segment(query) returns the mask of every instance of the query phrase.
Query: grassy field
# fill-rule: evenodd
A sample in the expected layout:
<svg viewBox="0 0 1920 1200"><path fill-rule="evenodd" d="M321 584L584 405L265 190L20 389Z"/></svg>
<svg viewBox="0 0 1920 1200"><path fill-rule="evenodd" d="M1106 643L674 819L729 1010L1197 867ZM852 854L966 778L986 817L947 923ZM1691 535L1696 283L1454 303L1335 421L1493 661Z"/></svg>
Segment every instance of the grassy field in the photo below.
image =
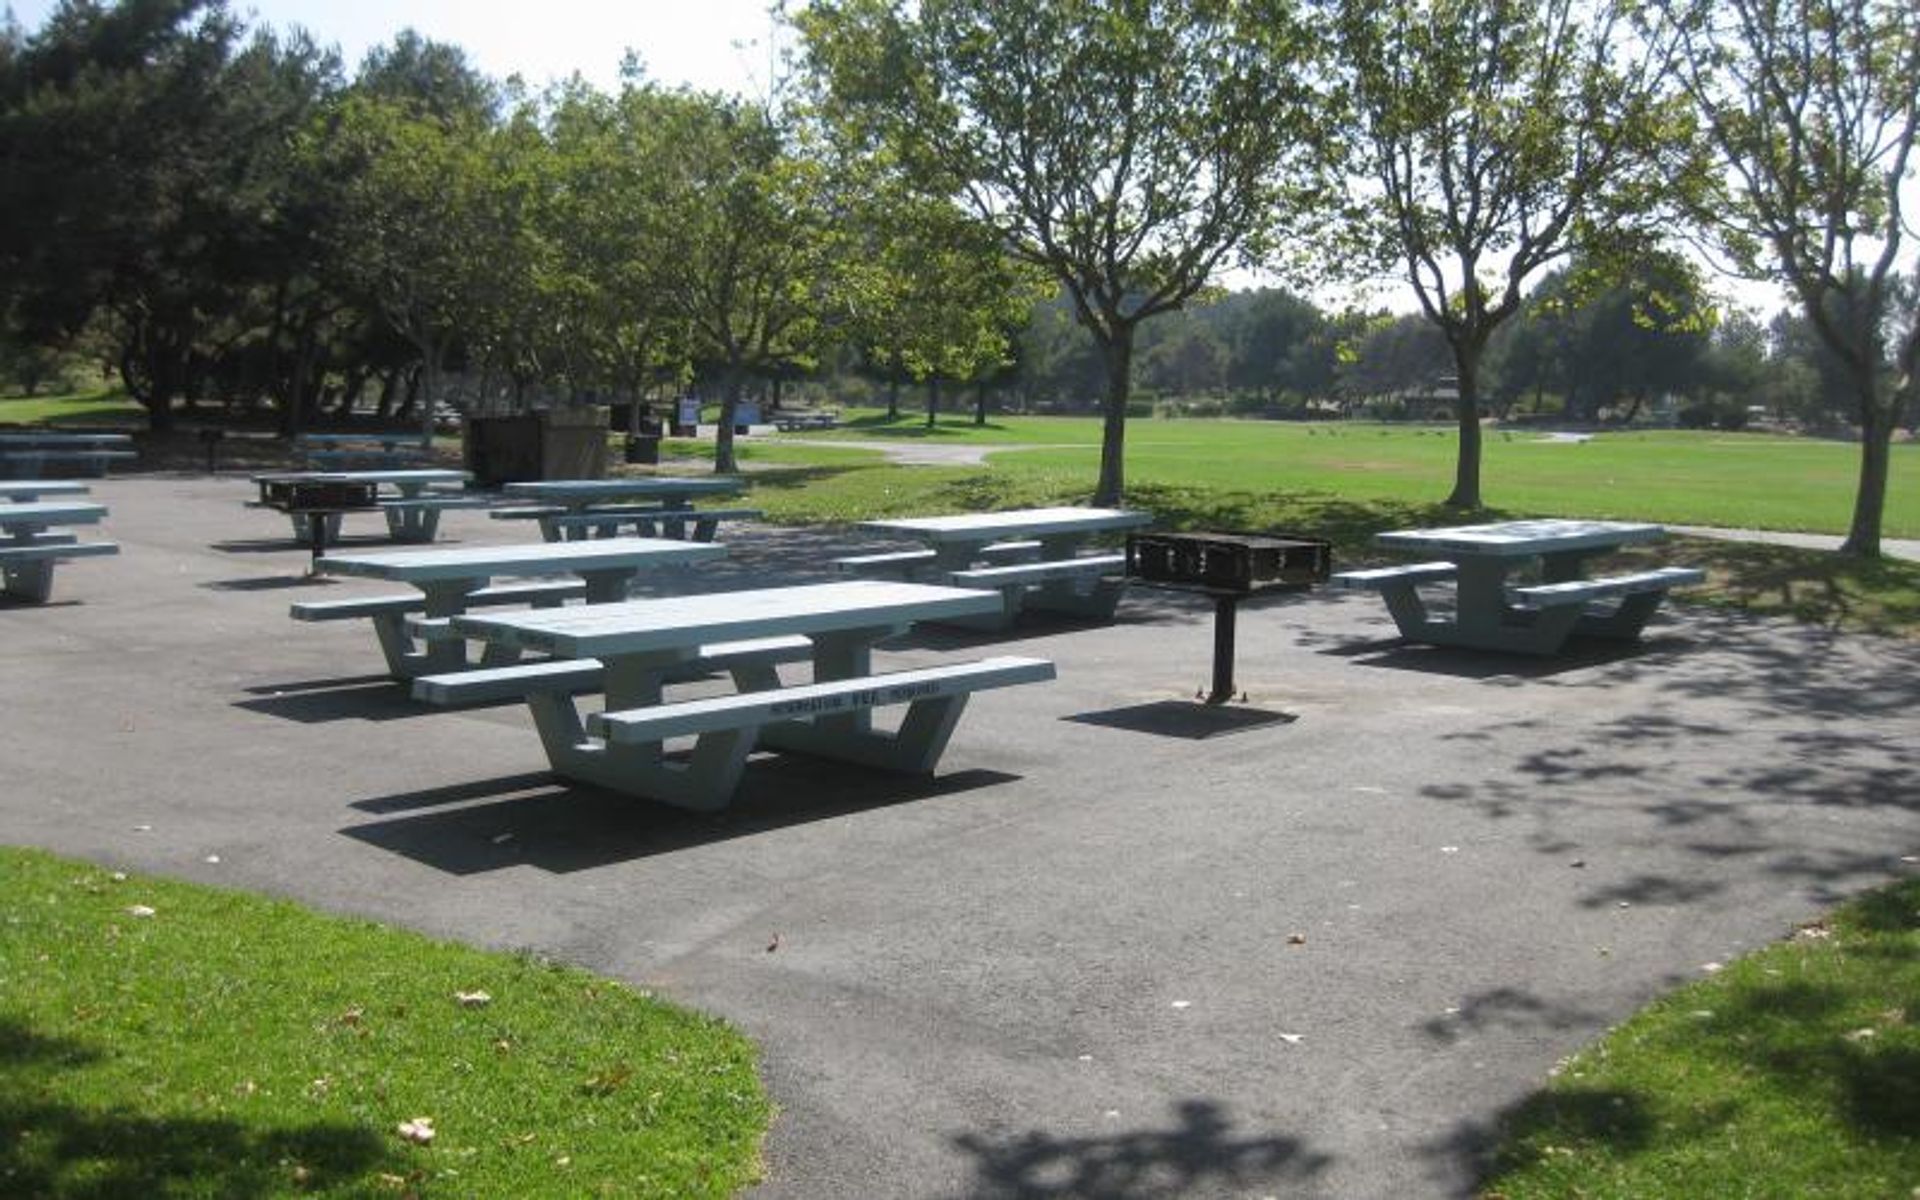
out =
<svg viewBox="0 0 1920 1200"><path fill-rule="evenodd" d="M104 388L88 392L36 397L0 396L0 424L64 426L117 425L145 427L146 410L117 389Z"/></svg>
<svg viewBox="0 0 1920 1200"><path fill-rule="evenodd" d="M1600 433L1585 441L1552 441L1535 432L1488 430L1484 446L1483 499L1493 509L1539 515L1574 515L1776 530L1844 533L1850 520L1859 464L1857 444L1780 435L1673 430ZM1138 419L1128 423L1126 471L1129 488L1175 486L1201 482L1229 492L1312 494L1416 504L1442 500L1451 488L1458 451L1452 427L1255 421ZM979 429L960 418L946 419L931 433L916 419L861 415L833 434L836 438L927 439L943 443L1043 447L992 454L994 468L1015 473L1071 473L1090 494L1099 463L1099 422L1086 418L1002 417ZM1920 537L1920 442L1896 444L1883 531L1889 537Z"/></svg>
<svg viewBox="0 0 1920 1200"><path fill-rule="evenodd" d="M104 870L33 851L0 848L0 1195L46 1198L188 1196L730 1196L759 1175L759 1144L769 1118L750 1042L717 1021L673 1008L619 984L524 957L484 953L364 922L321 917L290 904Z"/></svg>

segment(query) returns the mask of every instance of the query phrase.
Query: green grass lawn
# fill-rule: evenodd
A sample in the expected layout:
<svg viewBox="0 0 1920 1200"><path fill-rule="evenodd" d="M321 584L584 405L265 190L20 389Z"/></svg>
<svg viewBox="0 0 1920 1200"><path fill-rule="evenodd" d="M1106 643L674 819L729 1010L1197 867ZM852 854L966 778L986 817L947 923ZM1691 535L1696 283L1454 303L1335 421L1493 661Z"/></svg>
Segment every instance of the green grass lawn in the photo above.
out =
<svg viewBox="0 0 1920 1200"><path fill-rule="evenodd" d="M316 915L295 905L174 882L127 876L33 851L0 848L0 1195L41 1197L268 1196L729 1196L758 1177L760 1141L769 1118L750 1043L719 1022L669 1006L617 983L524 957L486 953L371 924Z"/></svg>
<svg viewBox="0 0 1920 1200"><path fill-rule="evenodd" d="M1484 445L1483 500L1503 511L1841 534L1849 525L1859 466L1858 445L1783 435L1674 430L1601 433L1583 442L1549 441L1536 432L1488 430ZM1347 499L1422 504L1443 499L1451 489L1458 452L1452 427L1139 418L1128 424L1126 470L1129 489L1206 483L1218 489L1241 492L1320 493ZM1090 418L998 417L983 430L958 417L946 418L932 435L915 419L887 422L880 416L859 416L833 434L839 438L936 439L945 442L1046 447L993 454L992 466L1009 472L1075 475L1090 494L1098 470L1100 423ZM1895 444L1883 531L1888 537L1920 537L1920 443Z"/></svg>
<svg viewBox="0 0 1920 1200"><path fill-rule="evenodd" d="M1562 1067L1552 1085L1512 1114L1485 1196L1508 1198L1773 1197L1883 1200L1920 1194L1920 879L1911 879L1838 909L1824 922L1664 997Z"/></svg>
<svg viewBox="0 0 1920 1200"><path fill-rule="evenodd" d="M68 425L84 426L107 425L145 427L146 410L121 390L114 388L103 388L79 393L56 394L37 397L0 396L0 424L61 426Z"/></svg>

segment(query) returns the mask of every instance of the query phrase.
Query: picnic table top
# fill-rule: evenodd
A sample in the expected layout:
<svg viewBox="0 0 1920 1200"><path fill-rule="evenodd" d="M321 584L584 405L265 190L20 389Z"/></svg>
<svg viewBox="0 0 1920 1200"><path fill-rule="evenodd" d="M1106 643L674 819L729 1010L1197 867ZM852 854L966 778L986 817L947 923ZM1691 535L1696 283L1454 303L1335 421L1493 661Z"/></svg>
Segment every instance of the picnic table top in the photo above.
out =
<svg viewBox="0 0 1920 1200"><path fill-rule="evenodd" d="M552 480L507 482L502 489L507 495L532 499L543 499L562 503L587 502L625 497L685 497L699 495L735 494L745 489L745 481L736 476L648 476L622 479Z"/></svg>
<svg viewBox="0 0 1920 1200"><path fill-rule="evenodd" d="M396 468L390 469L347 470L312 470L271 472L253 476L253 482L319 482L421 484L441 482L463 482L472 479L471 472L448 468Z"/></svg>
<svg viewBox="0 0 1920 1200"><path fill-rule="evenodd" d="M408 582L556 572L600 571L698 561L725 557L724 545L655 538L626 537L574 542L538 542L506 545L468 546L327 555L316 566L331 574L362 576Z"/></svg>
<svg viewBox="0 0 1920 1200"><path fill-rule="evenodd" d="M1663 526L1651 523L1566 519L1530 519L1474 525L1384 532L1374 537L1375 544L1383 548L1498 557L1514 557L1581 549L1600 548L1657 540L1666 534Z"/></svg>
<svg viewBox="0 0 1920 1200"><path fill-rule="evenodd" d="M927 542L949 542L985 541L1014 534L1084 533L1143 527L1153 522L1151 513L1126 510L1059 506L1052 507L931 517L870 520L858 523L861 529L909 535Z"/></svg>
<svg viewBox="0 0 1920 1200"><path fill-rule="evenodd" d="M59 448L131 444L131 435L123 432L46 431L0 431L0 447L15 446Z"/></svg>
<svg viewBox="0 0 1920 1200"><path fill-rule="evenodd" d="M58 495L81 495L90 492L90 485L79 481L67 480L0 479L0 494L19 502L43 496Z"/></svg>
<svg viewBox="0 0 1920 1200"><path fill-rule="evenodd" d="M0 504L0 527L39 527L54 524L99 522L109 510L104 506L93 502L48 501Z"/></svg>
<svg viewBox="0 0 1920 1200"><path fill-rule="evenodd" d="M797 634L822 634L1000 611L1003 601L997 592L908 583L864 580L679 596L481 616L454 617L455 631L510 646L547 651L565 657L605 657L661 651L688 651L707 643Z"/></svg>

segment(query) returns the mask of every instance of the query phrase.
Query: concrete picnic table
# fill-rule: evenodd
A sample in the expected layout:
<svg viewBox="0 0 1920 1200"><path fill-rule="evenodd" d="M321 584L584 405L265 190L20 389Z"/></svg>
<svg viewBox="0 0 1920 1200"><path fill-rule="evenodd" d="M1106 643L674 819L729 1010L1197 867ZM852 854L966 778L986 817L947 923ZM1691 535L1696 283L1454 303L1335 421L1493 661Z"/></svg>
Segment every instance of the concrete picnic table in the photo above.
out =
<svg viewBox="0 0 1920 1200"><path fill-rule="evenodd" d="M118 553L118 545L111 542L80 543L76 535L63 531L66 526L99 523L109 511L105 506L90 502L66 501L33 501L0 504L0 587L8 596L33 603L44 603L50 596L54 564L61 559Z"/></svg>
<svg viewBox="0 0 1920 1200"><path fill-rule="evenodd" d="M613 535L620 520L655 519L661 535L671 537L686 537L688 521L694 522L693 540L707 541L713 536L718 513L702 521L694 503L697 498L736 495L745 490L746 482L737 476L648 476L631 478L522 481L508 482L501 489L506 496L533 502L529 507L496 509L492 514L496 519L537 518L544 538L551 541ZM607 520L597 523L587 518L602 516Z"/></svg>
<svg viewBox="0 0 1920 1200"><path fill-rule="evenodd" d="M875 676L870 661L875 644L920 622L990 612L1000 603L992 592L896 582L851 581L660 598L541 611L453 618L456 632L506 649L597 660L604 667L605 709L584 720L571 694L532 691L526 697L552 768L559 775L701 811L727 804L755 744L896 770L931 772L972 690L1053 677L1052 664L1043 660L1001 658ZM679 665L697 659L708 644L793 636L811 639L812 684L784 687L771 664L753 674L735 673L741 691L733 696L664 704L663 689ZM908 703L909 711L894 734L875 731L870 719L873 706ZM667 761L662 748L667 736L696 735L695 751L684 763Z"/></svg>
<svg viewBox="0 0 1920 1200"><path fill-rule="evenodd" d="M366 577L410 584L420 594L294 604L289 614L304 621L370 617L392 675L403 679L513 661L518 651L490 647L479 663L469 662L466 642L446 628L449 620L477 605L520 602L551 606L576 597L594 605L627 599L633 581L646 570L725 557L725 546L661 539L623 538L584 542L473 546L326 555L318 563L326 574ZM493 581L557 575L575 576L577 581L497 585Z"/></svg>
<svg viewBox="0 0 1920 1200"><path fill-rule="evenodd" d="M907 579L967 587L994 587L1002 592L1002 611L965 624L1004 629L1025 608L1038 608L1110 620L1124 590L1124 554L1084 556L1079 552L1093 535L1145 527L1154 521L1152 514L1128 510L1058 506L926 517L870 520L858 523L863 530L913 539L924 543L924 551L843 558L836 562L854 573L891 573Z"/></svg>
<svg viewBox="0 0 1920 1200"><path fill-rule="evenodd" d="M121 432L93 432L46 430L0 432L0 475L30 476L44 469L49 459L77 464L82 474L104 475L108 461L136 458L131 436Z"/></svg>
<svg viewBox="0 0 1920 1200"><path fill-rule="evenodd" d="M465 484L473 478L469 472L447 468L391 468L387 469L285 471L260 474L251 477L260 490L259 499L250 503L256 507L281 507L271 499L276 490L299 484L365 485L374 489L391 488L396 495L379 498L375 506L383 512L391 538L404 542L433 542L441 509L457 507L484 507L488 501L442 490L446 484ZM324 513L317 531L305 513L289 513L297 544L312 545L316 534L327 543L337 539L343 510Z"/></svg>
<svg viewBox="0 0 1920 1200"><path fill-rule="evenodd" d="M1664 539L1665 528L1653 523L1567 519L1532 519L1465 526L1392 531L1376 535L1374 543L1384 549L1444 555L1445 560L1342 573L1334 577L1335 583L1381 591L1403 637L1417 641L1532 654L1555 654L1572 634L1622 638L1637 637L1671 587L1702 581L1702 571L1669 566L1605 579L1584 576L1587 561L1625 546ZM1450 618L1431 615L1416 589L1420 584L1451 579L1456 583L1454 612ZM1589 602L1618 597L1621 602L1610 611L1588 611ZM1514 584L1515 573L1537 567L1539 583Z"/></svg>

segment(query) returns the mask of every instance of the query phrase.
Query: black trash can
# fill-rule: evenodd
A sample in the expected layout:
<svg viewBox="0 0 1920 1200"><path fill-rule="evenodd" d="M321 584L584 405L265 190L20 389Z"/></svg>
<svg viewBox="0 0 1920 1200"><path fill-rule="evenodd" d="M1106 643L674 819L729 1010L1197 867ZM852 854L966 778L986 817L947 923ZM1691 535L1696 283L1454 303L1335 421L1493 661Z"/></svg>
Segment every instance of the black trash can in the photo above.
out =
<svg viewBox="0 0 1920 1200"><path fill-rule="evenodd" d="M649 434L629 435L625 438L625 446L624 461L629 464L640 464L655 465L659 464L661 438L658 433Z"/></svg>

